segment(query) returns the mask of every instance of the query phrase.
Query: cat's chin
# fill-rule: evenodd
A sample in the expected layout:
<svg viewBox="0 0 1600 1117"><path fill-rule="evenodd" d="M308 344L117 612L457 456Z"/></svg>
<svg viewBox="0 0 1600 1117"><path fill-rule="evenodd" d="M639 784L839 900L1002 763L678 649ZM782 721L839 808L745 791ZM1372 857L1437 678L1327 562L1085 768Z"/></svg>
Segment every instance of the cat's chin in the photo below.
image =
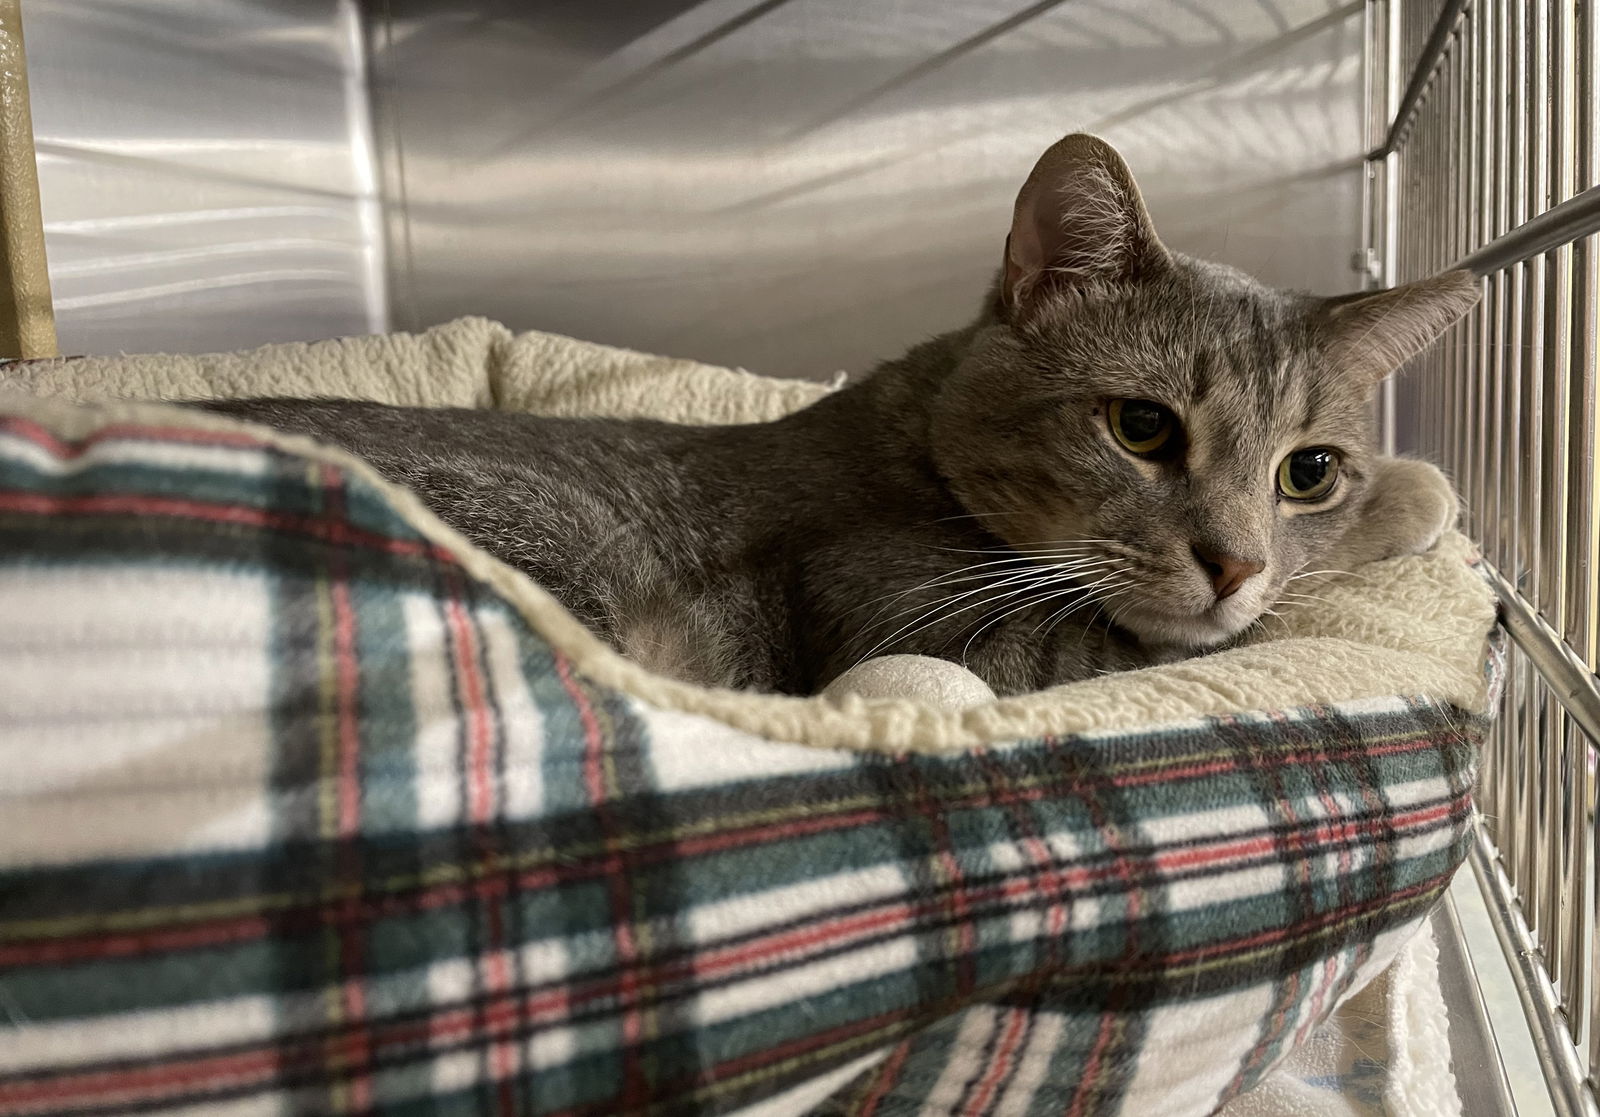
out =
<svg viewBox="0 0 1600 1117"><path fill-rule="evenodd" d="M1258 614L1224 603L1199 613L1179 614L1147 607L1126 610L1117 616L1117 625L1137 637L1141 644L1153 649L1168 648L1183 652L1203 651L1223 644L1243 631L1257 619Z"/></svg>

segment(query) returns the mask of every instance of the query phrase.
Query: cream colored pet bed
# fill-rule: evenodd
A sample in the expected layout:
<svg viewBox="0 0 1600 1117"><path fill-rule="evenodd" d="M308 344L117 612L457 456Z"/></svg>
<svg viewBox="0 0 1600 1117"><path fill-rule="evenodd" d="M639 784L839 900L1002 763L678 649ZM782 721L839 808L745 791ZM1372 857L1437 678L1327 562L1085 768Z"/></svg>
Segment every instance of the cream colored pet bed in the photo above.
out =
<svg viewBox="0 0 1600 1117"><path fill-rule="evenodd" d="M1497 687L1493 600L1459 535L1425 555L1374 565L1285 617L1284 637L1193 661L972 705L846 694L802 699L707 691L651 675L611 653L529 580L469 547L406 494L340 452L178 408L90 400L289 394L716 422L762 421L804 405L829 388L649 357L467 319L420 335L338 340L222 356L96 358L8 365L0 426L0 811L0 1001L13 1023L0 1050L0 1113L62 1110L476 1112L499 1107L546 1113L1211 1113L1268 1074L1411 942L1467 849L1477 742ZM1443 1098L1449 1082L1436 1050L1384 1088ZM908 674L906 693L937 687Z"/></svg>

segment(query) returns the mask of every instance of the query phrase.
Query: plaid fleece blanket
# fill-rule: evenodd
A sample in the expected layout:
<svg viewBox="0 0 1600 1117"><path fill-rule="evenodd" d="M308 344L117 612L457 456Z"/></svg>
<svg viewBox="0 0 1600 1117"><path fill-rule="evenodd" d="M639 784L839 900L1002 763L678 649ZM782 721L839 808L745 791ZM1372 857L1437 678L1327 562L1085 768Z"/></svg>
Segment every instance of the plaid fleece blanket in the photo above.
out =
<svg viewBox="0 0 1600 1117"><path fill-rule="evenodd" d="M1438 898L1465 853L1479 716L1423 698L1397 696L1030 739L934 756L789 745L601 685L362 472L242 431L80 416L57 426L13 413L0 430L0 1113L1009 1114L1206 1115L1258 1080L1342 1000L1386 965Z"/></svg>

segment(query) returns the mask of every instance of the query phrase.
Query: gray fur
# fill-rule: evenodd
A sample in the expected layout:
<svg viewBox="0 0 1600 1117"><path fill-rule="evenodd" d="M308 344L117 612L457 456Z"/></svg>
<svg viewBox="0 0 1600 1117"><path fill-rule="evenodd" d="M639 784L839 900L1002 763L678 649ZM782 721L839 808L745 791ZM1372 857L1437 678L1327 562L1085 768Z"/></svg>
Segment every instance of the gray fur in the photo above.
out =
<svg viewBox="0 0 1600 1117"><path fill-rule="evenodd" d="M1121 158L1093 137L1069 136L1047 152L1020 195L1000 278L976 323L929 341L803 411L769 424L712 428L639 421L553 419L493 411L404 409L349 401L230 400L201 406L328 440L360 454L478 545L539 581L606 641L649 666L699 683L807 694L871 654L918 653L963 661L1002 695L1192 654L1233 641L1283 596L1292 576L1425 549L1453 518L1454 497L1434 468L1376 457L1369 417L1372 384L1472 305L1477 287L1460 275L1366 297L1330 300L1265 288L1237 272L1170 253L1160 245ZM1107 430L1106 404L1113 398L1157 399L1182 417L1188 446L1180 461L1151 462L1124 452ZM1345 464L1328 500L1303 507L1276 496L1277 465L1291 449L1336 447ZM1197 545L1264 564L1234 595L1218 601L1191 548Z"/></svg>

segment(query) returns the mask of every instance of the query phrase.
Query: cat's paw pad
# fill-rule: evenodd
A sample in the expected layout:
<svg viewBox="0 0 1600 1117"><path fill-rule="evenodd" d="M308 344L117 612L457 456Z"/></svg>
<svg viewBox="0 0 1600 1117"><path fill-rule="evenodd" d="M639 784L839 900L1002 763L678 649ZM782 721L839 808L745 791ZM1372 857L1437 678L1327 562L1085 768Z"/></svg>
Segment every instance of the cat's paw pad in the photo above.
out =
<svg viewBox="0 0 1600 1117"><path fill-rule="evenodd" d="M1389 459L1381 462L1363 511L1364 529L1373 534L1378 558L1390 558L1423 553L1432 548L1443 534L1455 524L1459 514L1458 499L1452 487L1441 471L1427 462L1405 459Z"/></svg>

